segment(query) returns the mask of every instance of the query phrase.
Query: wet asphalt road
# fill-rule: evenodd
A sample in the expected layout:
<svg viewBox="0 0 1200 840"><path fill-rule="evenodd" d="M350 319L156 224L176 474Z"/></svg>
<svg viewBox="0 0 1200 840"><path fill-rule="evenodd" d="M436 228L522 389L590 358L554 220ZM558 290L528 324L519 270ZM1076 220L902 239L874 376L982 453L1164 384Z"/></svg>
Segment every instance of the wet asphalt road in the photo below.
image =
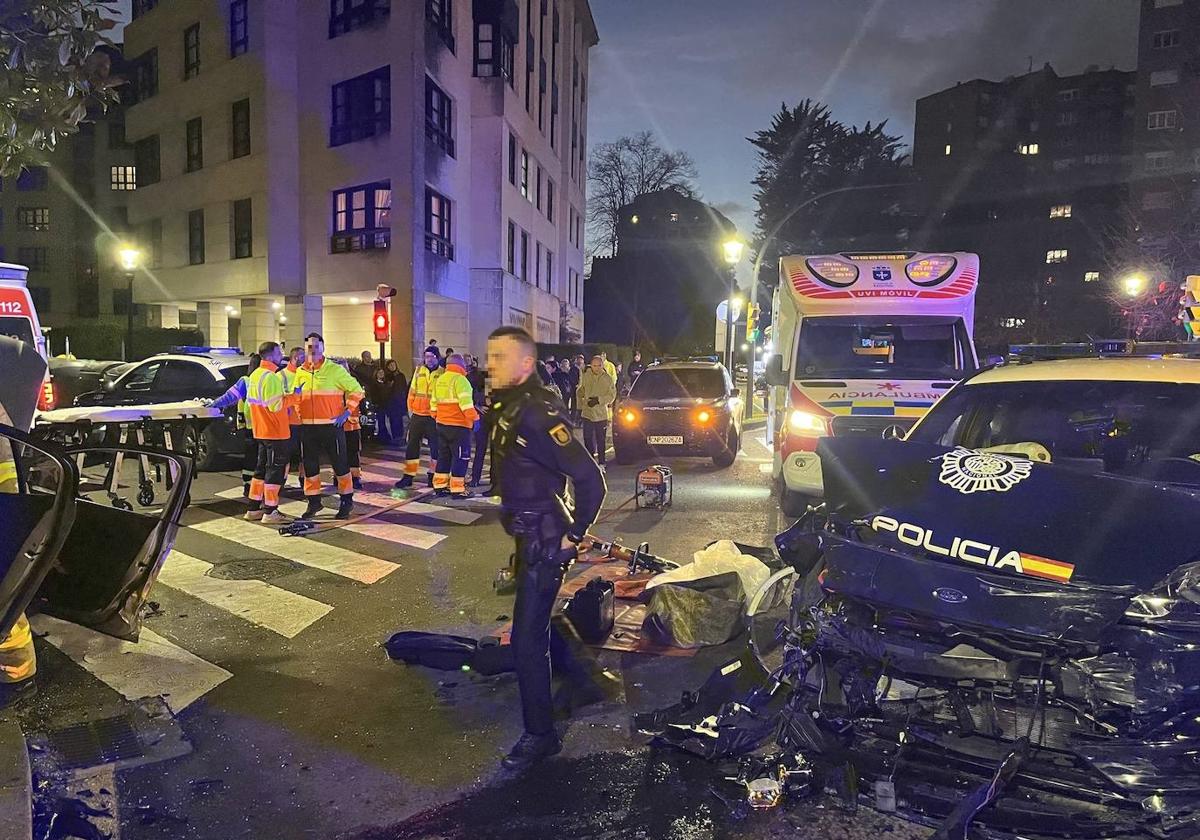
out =
<svg viewBox="0 0 1200 840"><path fill-rule="evenodd" d="M176 717L192 752L186 756L119 771L113 779L116 836L125 840L224 840L234 838L337 838L341 840L387 840L391 838L580 837L834 837L923 836L926 832L863 810L852 816L820 798L736 821L718 795L737 796L718 768L690 757L647 749L630 731L630 713L668 706L702 683L713 667L737 657L745 645L739 640L688 659L602 652L600 661L623 675L626 703L600 706L566 724L564 753L521 779L500 772L497 761L521 732L515 679L411 668L389 661L379 644L392 632L405 628L486 636L511 614L512 597L495 595L491 582L510 551L493 506L481 500L459 504L482 515L476 522L442 527L446 539L426 550L389 546L387 558L401 567L371 586L279 562L252 549L183 528L176 548L215 566L252 560L268 582L331 606L333 611L287 640L167 587L154 590L160 611L147 619L146 628L233 674ZM765 545L782 526L764 467L770 459L758 434L747 433L738 463L723 471L700 459L675 462L675 505L666 512L621 510L596 530L630 543L649 541L651 552L680 561L720 537ZM20 715L31 733L131 710L132 704L47 643L39 640L41 693ZM241 512L240 502L212 497L237 481L230 475L201 475L184 525ZM609 510L632 494L636 466L609 466ZM341 532L320 539L349 550L380 553L370 537Z"/></svg>

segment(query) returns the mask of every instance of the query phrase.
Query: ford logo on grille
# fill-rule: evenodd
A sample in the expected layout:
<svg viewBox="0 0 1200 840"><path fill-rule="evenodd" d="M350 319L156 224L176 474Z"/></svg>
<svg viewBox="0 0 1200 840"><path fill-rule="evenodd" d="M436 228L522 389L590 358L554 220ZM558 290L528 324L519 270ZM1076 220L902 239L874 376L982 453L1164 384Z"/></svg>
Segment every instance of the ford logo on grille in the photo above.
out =
<svg viewBox="0 0 1200 840"><path fill-rule="evenodd" d="M941 587L934 590L932 594L939 600L945 603L952 604L960 604L968 601L968 596L959 590L947 587Z"/></svg>

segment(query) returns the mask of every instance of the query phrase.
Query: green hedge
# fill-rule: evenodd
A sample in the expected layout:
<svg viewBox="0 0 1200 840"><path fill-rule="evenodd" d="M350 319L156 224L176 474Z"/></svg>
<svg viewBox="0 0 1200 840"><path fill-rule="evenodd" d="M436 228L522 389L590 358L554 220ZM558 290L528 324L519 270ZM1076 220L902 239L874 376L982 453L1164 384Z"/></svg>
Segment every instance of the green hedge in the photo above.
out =
<svg viewBox="0 0 1200 840"><path fill-rule="evenodd" d="M110 323L83 323L52 329L49 335L52 356L65 352L66 340L69 336L71 354L80 359L113 360L121 359L122 347L126 337L126 326ZM134 325L131 360L139 360L154 354L168 351L175 346L204 344L204 335L195 328L169 329Z"/></svg>

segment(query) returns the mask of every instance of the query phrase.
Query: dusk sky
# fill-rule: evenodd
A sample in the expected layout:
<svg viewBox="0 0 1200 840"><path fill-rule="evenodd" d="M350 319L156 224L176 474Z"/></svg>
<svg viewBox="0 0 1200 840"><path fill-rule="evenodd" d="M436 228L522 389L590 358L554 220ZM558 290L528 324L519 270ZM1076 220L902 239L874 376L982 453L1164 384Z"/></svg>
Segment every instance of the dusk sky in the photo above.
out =
<svg viewBox="0 0 1200 840"><path fill-rule="evenodd" d="M696 160L702 197L732 218L748 238L753 230L754 148L744 139L767 125L782 101L792 106L807 96L826 102L837 119L855 124L887 118L890 131L910 143L916 98L973 78L1001 79L1050 62L1061 75L1080 72L1089 64L1134 68L1139 0L801 0L591 0L601 42L591 53L590 143L594 144L650 128L666 146L684 149Z"/></svg>

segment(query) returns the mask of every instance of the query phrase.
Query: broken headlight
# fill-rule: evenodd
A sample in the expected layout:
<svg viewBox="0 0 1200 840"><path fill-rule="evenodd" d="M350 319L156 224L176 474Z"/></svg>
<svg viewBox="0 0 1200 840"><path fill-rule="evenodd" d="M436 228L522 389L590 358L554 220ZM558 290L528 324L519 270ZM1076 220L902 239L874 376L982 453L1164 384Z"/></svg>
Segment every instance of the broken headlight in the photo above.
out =
<svg viewBox="0 0 1200 840"><path fill-rule="evenodd" d="M1150 590L1134 597L1125 611L1126 618L1133 621L1165 627L1200 629L1200 562L1193 562L1178 567Z"/></svg>

